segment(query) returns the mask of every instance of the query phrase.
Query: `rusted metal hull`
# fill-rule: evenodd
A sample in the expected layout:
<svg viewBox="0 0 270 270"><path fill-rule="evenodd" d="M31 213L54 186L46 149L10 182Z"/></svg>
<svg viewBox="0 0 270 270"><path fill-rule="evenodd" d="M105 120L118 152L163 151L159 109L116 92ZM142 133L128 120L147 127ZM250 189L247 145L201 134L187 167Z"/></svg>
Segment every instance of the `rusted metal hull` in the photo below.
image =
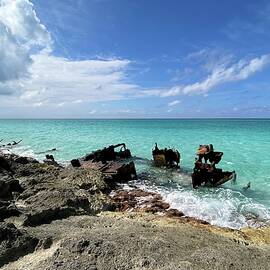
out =
<svg viewBox="0 0 270 270"><path fill-rule="evenodd" d="M201 171L193 172L192 175L192 184L194 188L198 187L202 185L213 187L216 187L221 185L231 180L235 180L236 179L236 175L235 171L230 172L226 171L224 172L220 170L217 172L215 171L211 173L207 172L199 172Z"/></svg>
<svg viewBox="0 0 270 270"><path fill-rule="evenodd" d="M236 178L236 174L233 170L233 172L223 172L223 176L222 174L223 177L219 179L218 178L214 179L216 180L216 183L212 186L218 186L223 184L231 180L233 180L233 182Z"/></svg>
<svg viewBox="0 0 270 270"><path fill-rule="evenodd" d="M165 167L167 165L165 155L163 154L155 154L157 155L153 155L154 163L155 166L160 167Z"/></svg>
<svg viewBox="0 0 270 270"><path fill-rule="evenodd" d="M73 167L80 167L87 168L95 170L102 172L106 179L116 182L126 182L132 180L137 180L137 175L134 162L130 161L131 155L130 149L126 149L125 144L119 144L117 145L112 145L106 148L99 150L93 152L89 154L82 158L72 160L71 163ZM121 147L120 151L115 151L115 148L122 146Z"/></svg>
<svg viewBox="0 0 270 270"><path fill-rule="evenodd" d="M214 151L214 148L212 144L208 145L200 145L197 151L197 157L194 166L192 177L192 181L193 189L202 185L216 187L225 183L231 180L236 180L236 175L235 171L223 171L215 166L222 160L223 152Z"/></svg>
<svg viewBox="0 0 270 270"><path fill-rule="evenodd" d="M106 163L98 162L87 161L82 163L82 168L87 168L99 171L103 173L106 179L115 181L120 182L124 182L137 179L137 175L134 162L112 161Z"/></svg>
<svg viewBox="0 0 270 270"><path fill-rule="evenodd" d="M167 167L171 168L176 167L178 168L179 167L180 159L180 154L178 150L172 149L166 149L168 148L163 149L159 149L156 143L154 150L153 148L152 152L154 163L154 165L158 167Z"/></svg>

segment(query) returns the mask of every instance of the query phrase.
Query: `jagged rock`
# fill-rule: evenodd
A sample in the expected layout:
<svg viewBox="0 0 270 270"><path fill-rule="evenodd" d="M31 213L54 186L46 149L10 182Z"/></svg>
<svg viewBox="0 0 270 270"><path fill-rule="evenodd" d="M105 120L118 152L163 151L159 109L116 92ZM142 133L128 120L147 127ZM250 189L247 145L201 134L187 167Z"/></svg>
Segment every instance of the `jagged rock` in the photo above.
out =
<svg viewBox="0 0 270 270"><path fill-rule="evenodd" d="M19 216L21 213L17 208L14 203L10 203L9 201L0 201L0 221L2 221L7 218L13 216Z"/></svg>
<svg viewBox="0 0 270 270"><path fill-rule="evenodd" d="M33 196L30 197L23 202L27 205L26 211L27 211L26 217L24 221L24 226L34 226L39 225L44 223L48 223L56 219L61 219L72 215L84 213L91 212L90 204L87 198L88 197L80 196L71 190L62 190L42 191Z"/></svg>
<svg viewBox="0 0 270 270"><path fill-rule="evenodd" d="M45 249L47 249L51 247L53 243L53 241L52 237L46 237L42 239L41 239L36 247L36 250Z"/></svg>
<svg viewBox="0 0 270 270"><path fill-rule="evenodd" d="M18 230L13 224L9 223L0 223L0 267L10 262L17 260L18 258L34 251L39 241L39 240L33 237L29 236L26 232Z"/></svg>
<svg viewBox="0 0 270 270"><path fill-rule="evenodd" d="M38 161L32 158L28 157L19 156L15 158L14 157L14 162L22 164L37 163L38 163Z"/></svg>
<svg viewBox="0 0 270 270"><path fill-rule="evenodd" d="M12 199L12 193L15 192L22 192L23 189L22 188L20 185L18 180L13 178L13 177L6 175L0 177L0 199Z"/></svg>
<svg viewBox="0 0 270 270"><path fill-rule="evenodd" d="M71 165L74 167L80 167L81 165L79 159L74 159L72 160L71 161Z"/></svg>
<svg viewBox="0 0 270 270"><path fill-rule="evenodd" d="M47 154L46 157L46 158L43 162L49 165L52 165L58 167L62 167L61 165L56 162L53 155L51 155Z"/></svg>
<svg viewBox="0 0 270 270"><path fill-rule="evenodd" d="M10 165L8 161L4 156L0 156L0 171L10 171L11 169Z"/></svg>
<svg viewBox="0 0 270 270"><path fill-rule="evenodd" d="M73 215L90 214L94 214L102 210L112 209L112 205L109 198L105 193L108 188L107 185L102 176L99 172L83 169L74 169L58 170L57 172L52 168L52 178L49 177L48 170L35 181L29 181L29 179L24 182L25 191L20 196L20 200L23 200L25 207L21 210L25 213L24 226L34 226L45 223L48 223L56 219L61 219Z"/></svg>

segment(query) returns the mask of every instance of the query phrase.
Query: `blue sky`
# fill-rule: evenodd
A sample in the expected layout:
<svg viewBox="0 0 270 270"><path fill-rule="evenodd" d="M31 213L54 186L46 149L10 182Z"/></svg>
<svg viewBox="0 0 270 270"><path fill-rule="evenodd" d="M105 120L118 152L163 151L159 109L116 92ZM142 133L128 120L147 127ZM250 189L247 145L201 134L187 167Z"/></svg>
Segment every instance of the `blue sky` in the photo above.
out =
<svg viewBox="0 0 270 270"><path fill-rule="evenodd" d="M183 1L139 0L135 1L117 0L43 0L0 0L0 84L0 118L92 118L221 117L270 117L270 5L269 1L230 0L226 1Z"/></svg>

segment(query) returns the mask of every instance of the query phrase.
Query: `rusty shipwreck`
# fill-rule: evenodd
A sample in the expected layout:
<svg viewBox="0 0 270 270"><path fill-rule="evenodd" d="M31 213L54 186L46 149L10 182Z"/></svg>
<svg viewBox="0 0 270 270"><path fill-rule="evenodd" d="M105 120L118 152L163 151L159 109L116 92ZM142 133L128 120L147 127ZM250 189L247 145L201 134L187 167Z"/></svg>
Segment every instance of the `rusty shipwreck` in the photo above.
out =
<svg viewBox="0 0 270 270"><path fill-rule="evenodd" d="M180 153L178 150L169 148L170 149L165 148L163 149L159 149L157 145L157 143L155 143L155 146L153 150L152 149L152 153L154 161L154 165L158 167L164 167L171 168L176 167L174 168L179 168L180 161L181 155L180 157Z"/></svg>
<svg viewBox="0 0 270 270"><path fill-rule="evenodd" d="M196 158L192 175L192 184L194 189L202 185L216 187L225 183L228 181L236 179L236 175L235 171L224 171L220 168L216 168L216 165L222 160L223 152L214 151L213 144L207 145L200 145L197 151L197 158Z"/></svg>
<svg viewBox="0 0 270 270"><path fill-rule="evenodd" d="M71 160L71 166L76 167L90 168L102 172L107 180L111 180L115 182L125 182L131 180L137 180L137 175L134 162L130 160L132 156L130 150L125 147L127 146L123 143L121 143L116 145L112 145L99 150L94 151L81 158Z"/></svg>

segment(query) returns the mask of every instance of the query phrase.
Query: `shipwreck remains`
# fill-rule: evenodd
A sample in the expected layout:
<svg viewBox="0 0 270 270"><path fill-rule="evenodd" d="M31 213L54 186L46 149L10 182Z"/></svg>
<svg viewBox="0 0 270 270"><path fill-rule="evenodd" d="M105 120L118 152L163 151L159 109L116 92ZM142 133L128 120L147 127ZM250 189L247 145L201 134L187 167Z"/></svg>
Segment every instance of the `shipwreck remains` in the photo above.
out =
<svg viewBox="0 0 270 270"><path fill-rule="evenodd" d="M219 152L215 151L212 144L208 145L200 145L197 151L197 157L195 161L194 169L192 175L192 182L193 188L197 188L203 184L209 186L215 187L225 183L230 180L236 180L236 175L235 171L224 171L221 169L215 167L221 160L224 152Z"/></svg>
<svg viewBox="0 0 270 270"><path fill-rule="evenodd" d="M71 160L71 166L76 167L90 168L102 172L107 180L111 180L119 182L125 182L131 180L137 180L137 175L134 162L130 160L131 156L131 151L125 147L127 146L123 143L121 143L116 145L112 145L99 150L94 151L81 158ZM119 151L115 150L120 147Z"/></svg>
<svg viewBox="0 0 270 270"><path fill-rule="evenodd" d="M179 168L180 158L181 157L179 151L175 149L166 149L168 148L160 149L158 147L156 142L155 145L155 146L152 152L153 157L155 166L160 167L165 167L172 168L174 167Z"/></svg>
<svg viewBox="0 0 270 270"><path fill-rule="evenodd" d="M0 144L0 148L10 148L19 144L22 142L22 139L18 141L13 141L9 143L1 145ZM0 141L1 142L4 140L2 139Z"/></svg>

